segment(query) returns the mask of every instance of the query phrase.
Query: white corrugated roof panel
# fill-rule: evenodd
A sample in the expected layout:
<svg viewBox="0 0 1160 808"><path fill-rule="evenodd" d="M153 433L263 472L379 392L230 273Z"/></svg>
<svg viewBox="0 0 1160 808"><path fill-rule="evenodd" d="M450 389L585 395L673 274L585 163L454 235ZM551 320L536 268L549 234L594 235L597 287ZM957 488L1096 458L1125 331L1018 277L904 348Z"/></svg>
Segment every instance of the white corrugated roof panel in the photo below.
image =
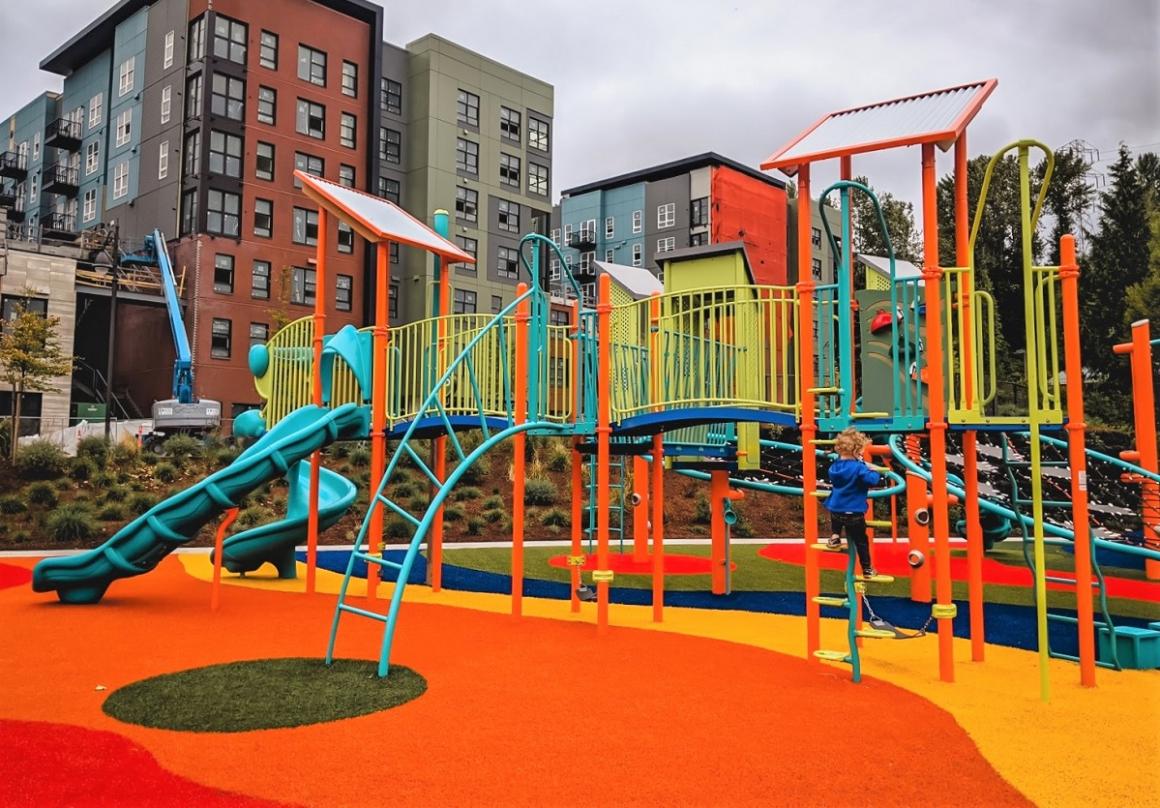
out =
<svg viewBox="0 0 1160 808"><path fill-rule="evenodd" d="M655 293L662 293L664 289L662 282L648 270L644 268L599 261L595 261L597 268L611 277L613 281L619 284L635 299L639 300L647 297Z"/></svg>
<svg viewBox="0 0 1160 808"><path fill-rule="evenodd" d="M796 173L798 165L819 160L905 145L934 142L944 149L949 147L978 111L998 82L994 79L830 113L762 163L762 169L779 168L789 174Z"/></svg>
<svg viewBox="0 0 1160 808"><path fill-rule="evenodd" d="M860 254L856 255L857 260L886 277L890 276L890 263L888 257ZM902 280L918 278L922 278L922 269L908 261L895 258L895 280Z"/></svg>

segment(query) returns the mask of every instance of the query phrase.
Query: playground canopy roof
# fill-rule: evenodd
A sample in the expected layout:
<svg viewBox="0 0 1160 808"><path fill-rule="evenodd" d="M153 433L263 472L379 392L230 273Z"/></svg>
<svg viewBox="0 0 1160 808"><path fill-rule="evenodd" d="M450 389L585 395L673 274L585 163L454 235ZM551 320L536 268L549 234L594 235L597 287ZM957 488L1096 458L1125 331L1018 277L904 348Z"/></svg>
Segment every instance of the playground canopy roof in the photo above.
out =
<svg viewBox="0 0 1160 808"><path fill-rule="evenodd" d="M889 279L890 273L889 257L860 254L855 257L868 268ZM902 280L922 278L922 270L911 262L895 258L895 280Z"/></svg>
<svg viewBox="0 0 1160 808"><path fill-rule="evenodd" d="M934 142L945 151L950 147L978 112L997 84L997 79L982 81L834 112L823 117L761 163L763 170L779 169L792 177L800 165L822 160L897 147Z"/></svg>
<svg viewBox="0 0 1160 808"><path fill-rule="evenodd" d="M622 287L635 299L639 300L649 296L654 293L660 293L664 291L663 283L648 270L642 267L635 267L600 261L595 261L597 268L611 277L613 281Z"/></svg>
<svg viewBox="0 0 1160 808"><path fill-rule="evenodd" d="M450 261L475 263L475 258L439 235L432 229L390 201L296 170L293 175L302 182L305 195L342 221L348 222L360 235L372 242L394 242L424 249Z"/></svg>

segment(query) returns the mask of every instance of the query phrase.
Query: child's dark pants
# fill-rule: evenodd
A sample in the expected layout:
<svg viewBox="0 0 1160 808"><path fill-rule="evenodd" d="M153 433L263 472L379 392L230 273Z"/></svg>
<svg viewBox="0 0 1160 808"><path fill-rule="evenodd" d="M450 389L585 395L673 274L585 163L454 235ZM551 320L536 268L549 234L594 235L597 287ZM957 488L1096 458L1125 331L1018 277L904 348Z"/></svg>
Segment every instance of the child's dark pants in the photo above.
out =
<svg viewBox="0 0 1160 808"><path fill-rule="evenodd" d="M854 544L863 572L872 568L865 513L831 512L831 527L833 535L841 536L844 528L847 540Z"/></svg>

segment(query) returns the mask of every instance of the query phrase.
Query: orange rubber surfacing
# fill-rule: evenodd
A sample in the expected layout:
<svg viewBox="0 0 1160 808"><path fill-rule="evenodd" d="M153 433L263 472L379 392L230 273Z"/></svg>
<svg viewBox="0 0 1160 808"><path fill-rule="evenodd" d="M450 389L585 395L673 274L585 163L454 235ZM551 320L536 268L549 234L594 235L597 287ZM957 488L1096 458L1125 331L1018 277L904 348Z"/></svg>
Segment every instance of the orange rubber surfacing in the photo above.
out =
<svg viewBox="0 0 1160 808"><path fill-rule="evenodd" d="M474 805L839 804L909 805L929 802L932 786L962 805L1024 805L1028 802L996 773L949 714L908 692L874 679L853 687L846 672L755 648L712 640L612 627L599 638L592 624L528 618L411 603L403 607L394 660L424 672L430 686L426 697L387 712L295 729L212 735L153 730L119 723L100 711L107 692L146 676L230 660L319 654L334 607L334 596L287 594L232 587L217 613L208 610L209 586L189 578L172 557L148 575L118 583L99 607L63 607L24 588L0 590L0 619L6 627L8 659L0 667L0 718L50 721L115 732L151 752L165 770L203 785L264 799L308 805ZM337 651L341 656L370 657L381 632L368 620L343 624ZM603 760L647 761L648 776L625 781L621 767L591 764ZM834 739L859 738L856 755Z"/></svg>
<svg viewBox="0 0 1160 808"><path fill-rule="evenodd" d="M665 575L709 575L712 571L711 560L707 557L667 553L663 555ZM608 569L620 574L641 575L651 575L653 571L653 561L651 555L640 561L635 560L631 553L609 553ZM567 554L550 557L548 564L554 568L569 569ZM597 570L596 555L586 555L585 564L579 568L585 571ZM731 564L731 569L736 571L736 564Z"/></svg>

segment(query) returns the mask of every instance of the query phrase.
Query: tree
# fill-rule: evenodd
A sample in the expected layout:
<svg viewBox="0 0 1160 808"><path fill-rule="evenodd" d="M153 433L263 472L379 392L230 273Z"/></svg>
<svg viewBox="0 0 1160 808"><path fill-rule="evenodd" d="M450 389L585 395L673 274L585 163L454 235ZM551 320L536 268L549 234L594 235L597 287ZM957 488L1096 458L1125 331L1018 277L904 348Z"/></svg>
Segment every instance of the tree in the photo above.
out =
<svg viewBox="0 0 1160 808"><path fill-rule="evenodd" d="M60 349L57 333L59 317L46 316L29 308L25 302L16 306L12 317L4 323L0 336L0 379L10 387L12 393L11 436L11 458L15 461L18 442L21 402L24 392L51 392L56 390L50 380L71 372L72 359ZM25 300L33 294L32 290L25 290Z"/></svg>
<svg viewBox="0 0 1160 808"><path fill-rule="evenodd" d="M1147 275L1140 281L1125 290L1125 302L1124 325L1127 329L1135 321L1160 317L1160 210L1153 210L1150 217L1149 267ZM1156 324L1160 326L1160 318Z"/></svg>
<svg viewBox="0 0 1160 808"><path fill-rule="evenodd" d="M1059 241L1064 234L1076 234L1082 225L1082 213L1089 206L1093 190L1087 179L1089 165L1077 149L1065 149L1055 152L1054 170L1045 200L1044 214L1051 218L1052 225L1047 246L1050 263L1055 266L1059 261ZM1041 183L1046 163L1037 165L1037 177Z"/></svg>
<svg viewBox="0 0 1160 808"><path fill-rule="evenodd" d="M922 241L915 223L913 204L899 199L889 192L878 193L870 184L866 177L860 176L854 179L874 192L879 201L896 258L909 261L918 265L922 263ZM888 252L879 221L872 202L865 194L852 189L850 193L851 223L855 252L870 255L886 256Z"/></svg>

